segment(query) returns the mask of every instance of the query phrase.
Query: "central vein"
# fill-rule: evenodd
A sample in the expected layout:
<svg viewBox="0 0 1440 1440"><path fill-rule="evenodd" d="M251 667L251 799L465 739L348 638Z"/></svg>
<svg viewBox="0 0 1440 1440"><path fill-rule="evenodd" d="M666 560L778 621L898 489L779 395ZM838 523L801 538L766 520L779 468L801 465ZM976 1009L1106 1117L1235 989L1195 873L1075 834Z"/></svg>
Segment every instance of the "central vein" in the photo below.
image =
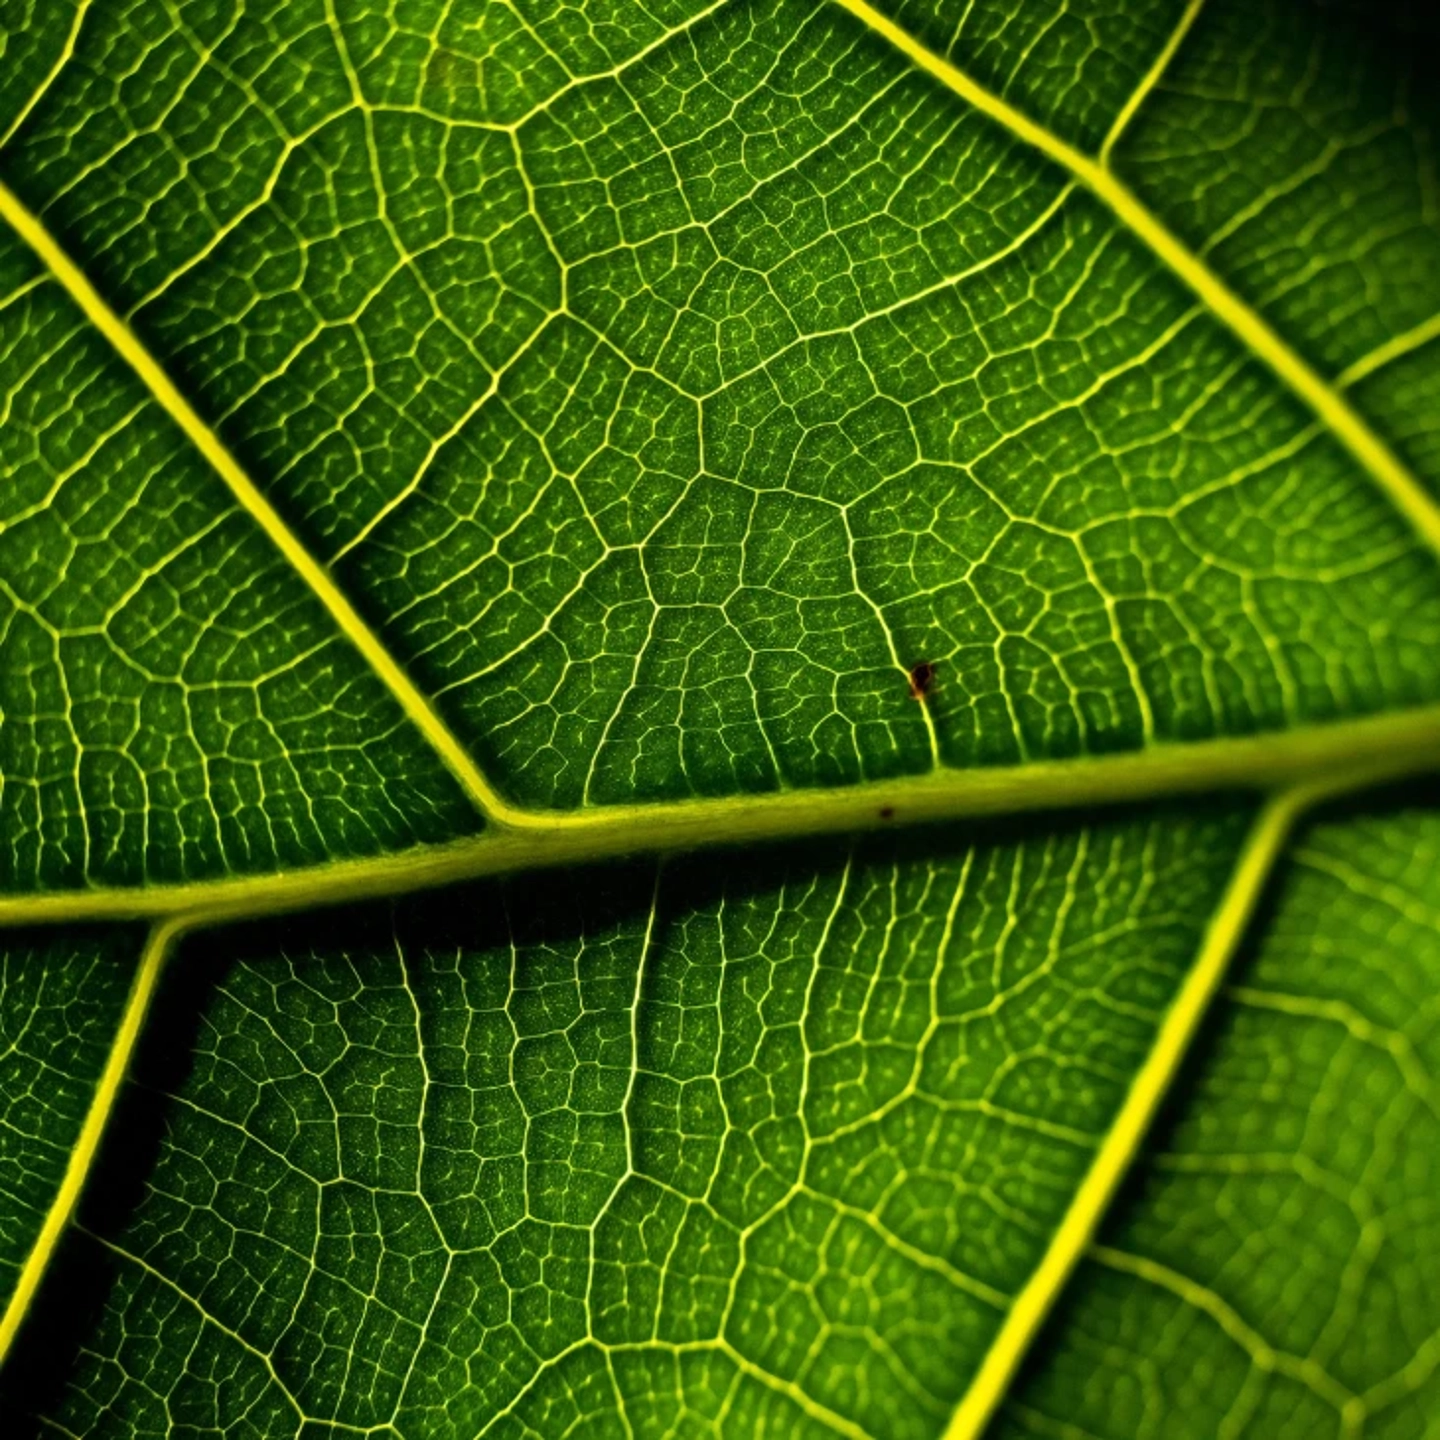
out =
<svg viewBox="0 0 1440 1440"><path fill-rule="evenodd" d="M1166 745L1112 755L969 771L952 769L831 789L795 790L740 797L692 799L561 812L522 813L464 841L289 872L154 886L0 896L0 925L182 916L191 924L206 924L406 893L475 878L552 866L592 863L634 854L669 854L710 846L746 845L921 824L1100 806L1187 794L1246 791L1267 794L1348 789L1440 767L1440 704L1329 725L1197 743Z"/></svg>

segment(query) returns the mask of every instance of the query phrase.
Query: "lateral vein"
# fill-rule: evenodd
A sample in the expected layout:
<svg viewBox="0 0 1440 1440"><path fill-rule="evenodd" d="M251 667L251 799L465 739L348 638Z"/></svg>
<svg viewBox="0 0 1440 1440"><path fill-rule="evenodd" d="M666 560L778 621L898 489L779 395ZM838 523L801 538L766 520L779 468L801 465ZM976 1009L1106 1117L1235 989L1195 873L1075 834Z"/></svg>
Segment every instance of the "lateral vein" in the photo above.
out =
<svg viewBox="0 0 1440 1440"><path fill-rule="evenodd" d="M1145 1136L1241 940L1299 813L1314 798L1311 792L1298 788L1273 796L1260 810L1193 964L1156 1035L1154 1043L1038 1266L1017 1296L951 1420L944 1440L977 1440L1007 1392L1014 1375L1059 1294L1091 1240Z"/></svg>
<svg viewBox="0 0 1440 1440"><path fill-rule="evenodd" d="M325 568L303 546L215 432L197 412L128 324L114 311L36 215L9 187L0 181L0 215L43 262L52 275L208 463L326 609L342 633L360 653L479 808L493 819L510 810L421 692L365 622Z"/></svg>
<svg viewBox="0 0 1440 1440"><path fill-rule="evenodd" d="M1108 166L1110 156L1136 114L1159 83L1193 26L1204 4L1204 0L1188 0L1185 10L1143 78L1128 98L1110 128L1102 144L1099 156L1100 164Z"/></svg>
<svg viewBox="0 0 1440 1440"><path fill-rule="evenodd" d="M1314 412L1435 553L1440 554L1440 505L1338 390L1296 352L1262 316L1243 300L1166 226L1104 162L1082 152L941 57L864 0L834 1L966 102L1068 171L1117 216L1214 314Z"/></svg>
<svg viewBox="0 0 1440 1440"><path fill-rule="evenodd" d="M157 925L151 932L141 956L121 1018L92 1100L71 1152L62 1181L47 1212L40 1231L22 1267L6 1309L0 1317L0 1363L8 1353L53 1256L69 1224L77 1202L87 1180L117 1100L158 981L173 941L187 927L186 920L172 918Z"/></svg>
<svg viewBox="0 0 1440 1440"><path fill-rule="evenodd" d="M0 138L0 150L9 145L50 91L60 73L73 57L79 35L90 10L91 0L79 0L63 46L44 76L18 111L11 123Z"/></svg>

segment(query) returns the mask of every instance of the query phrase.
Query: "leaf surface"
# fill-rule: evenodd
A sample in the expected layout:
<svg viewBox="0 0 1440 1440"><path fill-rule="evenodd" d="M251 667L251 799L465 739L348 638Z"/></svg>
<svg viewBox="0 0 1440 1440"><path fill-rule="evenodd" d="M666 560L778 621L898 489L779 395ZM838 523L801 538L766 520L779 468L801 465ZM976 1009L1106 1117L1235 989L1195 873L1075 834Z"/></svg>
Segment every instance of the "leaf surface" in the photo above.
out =
<svg viewBox="0 0 1440 1440"><path fill-rule="evenodd" d="M1435 1288L1437 1107L1437 871L1440 828L1433 810L1405 806L1321 819L1302 836L1282 881L1274 923L1218 1001L1213 1030L1153 1146L1068 1295L997 1435L1146 1434L1160 1412L1174 1435L1427 1435L1434 1430L1440 1362L1440 1297Z"/></svg>
<svg viewBox="0 0 1440 1440"><path fill-rule="evenodd" d="M550 880L462 893L437 925L433 905L358 913L345 929L288 927L177 963L211 971L200 1016L169 1026L197 1036L194 1071L161 1105L159 1152L143 1200L122 1230L86 1219L77 1266L116 1263L116 1285L55 1422L70 1433L164 1433L167 1414L252 1435L298 1434L305 1423L435 1434L588 1433L718 1422L743 1433L931 1435L943 1426L1065 1214L1185 978L1249 818L1239 806L1190 820L1172 813L984 845L940 840L908 855L893 846L733 865L721 880L707 862L590 877L579 900L558 899Z"/></svg>
<svg viewBox="0 0 1440 1440"><path fill-rule="evenodd" d="M1195 1435L1265 1434L1301 1367L1319 1424L1420 1435L1435 1325L1425 1291L1386 1278L1426 1263L1425 1224L1359 1217L1422 1209L1425 1105L1395 1096L1382 1176L1347 1150L1394 1075L1372 1067L1353 1115L1298 1061L1267 1089L1247 1056L1318 1056L1342 1009L1417 1048L1424 1039L1335 989L1332 951L1423 993L1384 917L1432 915L1423 804L1320 825L1285 859L1296 817L1325 794L1433 767L1440 752L1439 204L1430 98L1396 29L1274 3L679 3L15 3L0 54L0 922L60 925L9 946L3 1004L20 1181L0 1190L8 1415L76 1434L803 1434L976 1436L1003 1400L999 1432L1146 1434L1212 1374L1250 1372L1194 1410ZM1290 964L1323 1018L1224 996L1191 1070L1180 1063L1246 933L1250 968ZM1217 1195L1193 1155L1239 1123L1304 1164ZM1017 1371L1178 1072L1183 1092L1028 1369ZM1316 1174L1364 1173L1312 1243L1294 1216ZM1367 1314L1396 1339L1332 1364ZM346 901L343 917L216 927ZM55 1073L54 1116L25 1101ZM1136 1373L1162 1398L1125 1410ZM1294 1138L1303 1111L1334 1155ZM1236 1255L1268 1262L1236 1290ZM144 1023L136 1086L119 1084Z"/></svg>

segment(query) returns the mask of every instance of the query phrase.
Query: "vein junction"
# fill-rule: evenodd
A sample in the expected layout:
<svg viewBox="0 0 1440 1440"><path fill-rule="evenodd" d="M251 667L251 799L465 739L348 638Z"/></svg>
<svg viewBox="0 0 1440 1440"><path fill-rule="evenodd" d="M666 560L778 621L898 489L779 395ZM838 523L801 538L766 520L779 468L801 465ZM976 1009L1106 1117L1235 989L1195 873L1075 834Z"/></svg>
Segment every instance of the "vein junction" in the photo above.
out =
<svg viewBox="0 0 1440 1440"><path fill-rule="evenodd" d="M706 847L733 846L1053 811L1080 810L1186 794L1283 794L1305 801L1435 769L1440 759L1440 709L1429 709L1288 733L1018 769L934 774L904 781L733 800L695 801L544 815L519 813L507 822L494 823L472 840L371 859L310 867L298 872L181 884L0 897L0 925L62 923L86 920L185 916L188 924L207 924L431 888L471 878L646 854L677 854Z"/></svg>
<svg viewBox="0 0 1440 1440"><path fill-rule="evenodd" d="M225 36L174 41L267 136L237 204L150 237L148 258L108 270L103 298L84 273L111 172L38 143L68 81L62 69L16 139L6 213L51 277L12 255L27 468L4 532L17 555L52 528L55 574L19 569L0 662L31 675L66 752L43 784L11 780L45 768L21 743L0 798L16 836L1 877L14 889L201 882L397 851L475 830L475 806L511 830L611 837L610 824L688 824L733 813L704 797L765 795L753 826L832 824L832 789L907 799L911 776L1010 773L1098 755L1285 729L1434 701L1440 593L1424 500L1361 418L1098 162L862 5L848 8L892 46L874 45L832 6L711 7L583 65L550 36L551 59L509 91L466 88L463 53L435 51L409 97L381 82L338 6L314 27L335 67L316 66L303 116L255 90ZM58 468L52 386L88 365ZM1098 149L1104 156L1164 57L1144 55ZM690 78L715 77L735 100L717 110L676 105ZM98 364L76 309L128 362L129 381ZM203 347L192 401L166 375L190 345ZM123 493L119 519L85 529L63 518ZM909 699L906 671L923 659L939 678L923 706ZM255 277L302 261L306 281L257 291ZM656 188L634 217L619 200L642 171ZM69 593L92 571L114 580L85 601ZM252 337L280 336L263 364ZM173 425L196 454L177 461Z"/></svg>
<svg viewBox="0 0 1440 1440"><path fill-rule="evenodd" d="M367 69L338 5L323 14L346 83L302 115L261 96L215 37L194 45L194 72L218 79L269 127L269 173L204 234L182 224L99 292L14 188L0 206L49 276L9 254L3 303L30 345L8 399L36 441L0 540L33 552L31 524L93 508L107 481L141 517L183 517L127 572L124 520L58 524L66 565L119 578L87 612L14 568L3 662L51 679L75 754L61 813L84 820L51 861L38 840L5 878L91 888L0 900L5 922L158 916L153 958L173 929L551 864L1221 790L1272 796L1231 889L1188 887L1196 857L1142 816L1121 837L1046 839L1037 876L1022 851L796 885L780 911L806 916L810 966L757 1024L805 1040L792 1090L782 1053L758 1091L719 1051L679 1075L640 1023L641 985L767 968L716 906L711 947L665 935L653 897L629 968L536 947L530 963L584 998L569 1025L504 993L478 1010L506 1018L516 1043L585 1045L596 1013L618 1025L595 1089L608 1107L553 1197L538 1169L525 1207L463 1234L429 1201L426 1159L455 1141L416 1116L410 1172L369 1175L363 1144L344 1163L408 1213L441 1280L395 1298L346 1273L402 1339L375 1369L364 1426L392 1426L428 1346L449 1324L442 1289L594 1234L644 1249L657 1227L700 1276L689 1302L658 1288L650 1314L608 1292L626 1266L588 1271L582 1329L536 1338L534 1378L492 1398L497 1417L524 1416L548 1377L624 1386L640 1358L709 1366L724 1406L787 1402L839 1434L865 1434L887 1375L928 1420L951 1414L955 1385L927 1382L923 1356L968 1335L978 1377L953 1415L957 1435L982 1426L1107 1199L1239 935L1293 815L1320 795L1436 764L1434 506L1341 390L1427 344L1433 324L1351 363L1333 386L1147 209L1106 163L1138 90L1092 160L857 0L842 3L906 58L861 47L824 7L711 8L586 70L546 41L531 75L462 113L463 84L429 86L467 58L433 46L411 94ZM1000 1081L1060 1053L1063 1024L1008 1057L983 1095L937 1094L925 1056L1026 1025L1033 975L1108 1007L1142 1079L1112 1114L1016 1105ZM895 1342L868 1330L864 1397L837 1392L866 1295L810 1297L804 1362L732 1321L744 1285L781 1297L800 1213L833 1242L924 1272L945 1325ZM1000 1274L981 1256L927 1251L907 1140L957 1147L969 1126L1025 1137L1043 1172L1086 1174L1079 1191L975 1189L1020 1260ZM777 1183L719 1197L692 1165L656 1163L633 1120L700 1078L731 1128L747 1104L797 1102L754 1142ZM106 1241L135 1285L161 1284L251 1364L275 1413L308 1417L243 1301L228 1319L136 1250ZM462 1013L450 958L406 964L396 951L360 979L415 1031L414 1095L427 1096L445 1064L412 983ZM883 974L894 931L944 900L933 953L995 977L982 1003L956 1017L937 977ZM920 1058L889 1096L824 1114L882 1013L918 1026ZM1090 851L1141 849L1136 915L1111 925L1102 975L1072 941L1076 906L1109 903ZM247 1118L195 1112L298 1196L286 1214L320 1214L340 1178L247 1132ZM24 177L85 260L104 164ZM83 423L57 463L42 406L53 352L84 369ZM386 756L417 728L490 823L467 840L450 783ZM180 879L160 884L127 825L171 806ZM1283 1369L1236 1315L1175 1271L1131 1263ZM245 611L257 563L255 529L308 593ZM899 1178L871 1205L853 1204L833 1183L860 1152L882 1156ZM508 1052L496 1093L522 1078L525 1134L571 1117ZM166 421L225 484L227 499L186 470L195 516L159 480L177 460ZM853 1035L811 1046L867 955L876 960ZM1008 976L1016 891L1046 935L1036 967ZM198 335L232 363L205 365L193 404L165 368ZM1122 984L1159 957L1180 1000L1137 1008ZM107 376L74 321L75 310L127 361L134 386ZM772 118L799 72L823 132ZM298 287L265 294L254 277L299 256L318 284ZM693 78L721 76L727 101L712 113L674 104ZM941 678L931 701L909 700L904 672L923 658ZM1124 1067L1074 1056L1089 1086L1113 1095ZM1201 959L1168 931L1184 894ZM296 196L352 197L317 223ZM1325 1014L1371 1044L1382 1032L1339 1009ZM464 1342L498 1355L525 1326L519 1327ZM266 332L284 337L268 358L232 341ZM235 1001L238 1025L265 1008L264 987ZM939 105L916 65L968 104ZM584 1224L546 1209L581 1193ZM733 1261L706 1291L707 1254ZM140 693L170 697L158 726ZM643 178L644 215L620 203ZM1388 713L1356 719L1357 694Z"/></svg>

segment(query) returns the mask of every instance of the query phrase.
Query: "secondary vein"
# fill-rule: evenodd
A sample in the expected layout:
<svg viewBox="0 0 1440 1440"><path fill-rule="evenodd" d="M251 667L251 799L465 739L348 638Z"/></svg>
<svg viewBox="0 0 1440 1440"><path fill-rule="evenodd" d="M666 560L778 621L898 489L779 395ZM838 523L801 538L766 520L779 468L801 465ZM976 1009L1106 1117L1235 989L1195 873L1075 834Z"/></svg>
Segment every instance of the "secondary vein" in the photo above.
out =
<svg viewBox="0 0 1440 1440"><path fill-rule="evenodd" d="M47 1212L40 1231L22 1267L10 1299L0 1319L0 1362L6 1357L32 1302L33 1297L67 1228L77 1202L87 1180L117 1100L157 984L174 940L186 926L184 920L172 919L156 926L144 947L128 997L83 1124L70 1153L64 1176Z"/></svg>
<svg viewBox="0 0 1440 1440"><path fill-rule="evenodd" d="M1246 931L1297 818L1314 796L1299 786L1270 799L1257 816L1193 964L1090 1167L1035 1271L1017 1296L951 1420L944 1440L977 1440L1007 1392L1014 1375L1059 1294L1088 1245L1141 1144Z"/></svg>
<svg viewBox="0 0 1440 1440"><path fill-rule="evenodd" d="M0 181L0 216L44 263L45 267L229 488L239 504L251 516L332 617L340 631L353 644L479 808L493 818L510 810L429 702L349 601L325 567L308 552L216 433L196 411L129 325L113 310L38 217L4 183Z"/></svg>
<svg viewBox="0 0 1440 1440"><path fill-rule="evenodd" d="M1177 237L1102 160L1085 154L941 57L864 0L834 1L958 96L1072 174L1163 262L1217 317L1311 409L1403 515L1431 550L1440 556L1440 505L1338 390L1298 354L1290 344Z"/></svg>

